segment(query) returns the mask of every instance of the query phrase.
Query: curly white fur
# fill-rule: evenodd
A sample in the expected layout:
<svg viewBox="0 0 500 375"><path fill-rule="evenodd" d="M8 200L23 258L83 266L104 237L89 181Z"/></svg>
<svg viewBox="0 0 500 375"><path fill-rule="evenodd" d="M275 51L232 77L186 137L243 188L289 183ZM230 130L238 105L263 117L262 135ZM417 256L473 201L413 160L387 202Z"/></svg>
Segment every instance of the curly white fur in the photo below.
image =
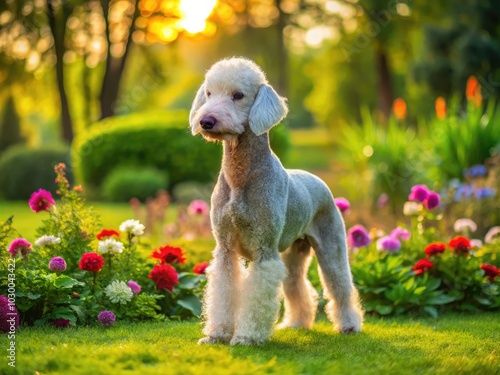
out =
<svg viewBox="0 0 500 375"><path fill-rule="evenodd" d="M314 322L317 306L317 294L306 277L311 258L310 251L312 246L318 258L326 297L332 300L327 307L328 315L338 331L345 333L361 331L363 316L356 290L352 282L348 261L345 228L342 218L325 183L315 176L303 171L285 170L270 148L268 131L287 114L286 100L278 95L267 82L264 74L256 64L246 59L234 58L219 61L206 73L205 81L197 92L190 114L190 128L194 135L199 133L208 141L222 141L224 150L221 171L211 199L211 222L217 245L212 262L208 270L208 283L204 300L205 336L199 343L227 342L246 345L261 344L269 339L278 314L280 287L283 281L285 298L285 317L281 326L310 328ZM237 258L244 258L251 261L247 277Z"/></svg>

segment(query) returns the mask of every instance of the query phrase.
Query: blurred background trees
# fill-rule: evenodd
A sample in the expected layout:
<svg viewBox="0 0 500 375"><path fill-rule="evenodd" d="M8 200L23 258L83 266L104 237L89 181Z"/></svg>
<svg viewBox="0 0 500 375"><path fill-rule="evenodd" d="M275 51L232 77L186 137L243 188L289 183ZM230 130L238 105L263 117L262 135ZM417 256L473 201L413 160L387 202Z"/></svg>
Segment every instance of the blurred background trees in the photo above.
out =
<svg viewBox="0 0 500 375"><path fill-rule="evenodd" d="M445 161L453 160L453 153L466 155L475 151L465 148L458 153L446 143L445 129L460 129L471 103L466 100L466 82L470 76L478 77L472 89L478 102L474 114L474 130L486 129L473 147L487 150L480 155L494 155L498 121L494 107L486 120L481 117L487 102L496 103L500 85L500 9L494 0L454 2L450 0L419 2L411 0L100 0L7 0L0 3L0 152L25 142L29 147L67 147L76 135L84 143L86 135L119 123L102 121L110 117L158 111L154 116L144 115L144 123L161 125L157 119L175 112L175 127L183 126L177 111L187 110L207 68L221 57L241 55L254 59L265 70L272 85L289 100L291 111L286 123L288 129L324 129L320 136L314 137L314 132L291 134L295 149L309 150L308 155L319 155L315 161L324 166L356 175L343 180L331 179L333 184L343 184L345 190L356 189L367 172L378 185L371 189L374 202L381 193L402 195L412 179L426 179L442 186L450 177L463 178L458 171L471 166L458 164L452 173L431 172ZM452 125L432 128L436 119L434 104L439 95L441 106L440 121L455 116L457 120ZM291 153L291 166L316 169L311 160ZM393 147L392 138L412 142L407 153L401 145ZM433 148L449 151L448 156L427 152ZM322 139L313 146L304 144L305 139ZM359 149L347 147L347 141ZM367 134L374 128L378 134Z"/></svg>

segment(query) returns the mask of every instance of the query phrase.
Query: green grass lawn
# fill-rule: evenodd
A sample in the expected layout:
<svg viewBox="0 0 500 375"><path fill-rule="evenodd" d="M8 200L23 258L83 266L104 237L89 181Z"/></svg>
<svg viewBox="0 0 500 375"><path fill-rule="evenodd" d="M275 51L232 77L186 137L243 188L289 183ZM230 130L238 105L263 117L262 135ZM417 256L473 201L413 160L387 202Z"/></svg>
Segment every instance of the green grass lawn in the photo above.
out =
<svg viewBox="0 0 500 375"><path fill-rule="evenodd" d="M487 375L500 373L500 319L498 314L483 313L476 315L446 315L437 319L403 317L386 319L368 318L363 333L355 335L340 335L333 332L330 324L325 321L318 322L311 331L286 329L276 333L268 344L260 347L199 346L195 343L201 336L201 326L195 322L155 322L131 324L119 322L110 329L95 327L60 329L50 327L28 328L19 330L16 340L17 346L16 368L13 372L8 369L6 356L1 356L0 373L31 374L142 374L326 374L476 374ZM8 341L5 335L0 337L1 349L7 349Z"/></svg>

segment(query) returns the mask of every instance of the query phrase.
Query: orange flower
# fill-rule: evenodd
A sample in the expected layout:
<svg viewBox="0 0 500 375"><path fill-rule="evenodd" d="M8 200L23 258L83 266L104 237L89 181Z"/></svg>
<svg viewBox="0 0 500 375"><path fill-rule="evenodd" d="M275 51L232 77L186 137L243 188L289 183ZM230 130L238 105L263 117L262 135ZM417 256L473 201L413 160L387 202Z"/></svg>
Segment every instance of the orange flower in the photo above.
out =
<svg viewBox="0 0 500 375"><path fill-rule="evenodd" d="M441 120L443 120L446 116L447 109L446 104L446 102L444 98L440 96L435 101L435 109L437 117Z"/></svg>
<svg viewBox="0 0 500 375"><path fill-rule="evenodd" d="M395 116L398 120L403 120L406 118L407 112L407 107L405 101L401 98L397 98L393 103L393 112Z"/></svg>
<svg viewBox="0 0 500 375"><path fill-rule="evenodd" d="M476 106L477 107L481 104L482 100L481 87L478 81L475 76L470 76L468 80L467 79L466 92L466 97L468 101L472 100Z"/></svg>

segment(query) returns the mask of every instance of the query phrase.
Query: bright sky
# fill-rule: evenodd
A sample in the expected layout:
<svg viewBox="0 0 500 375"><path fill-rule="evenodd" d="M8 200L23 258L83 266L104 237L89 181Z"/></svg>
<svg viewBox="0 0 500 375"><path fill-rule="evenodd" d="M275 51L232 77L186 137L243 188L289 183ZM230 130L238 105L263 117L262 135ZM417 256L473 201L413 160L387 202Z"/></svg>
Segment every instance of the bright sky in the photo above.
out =
<svg viewBox="0 0 500 375"><path fill-rule="evenodd" d="M190 33L193 34L201 32L206 29L206 20L210 15L214 8L216 4L216 0L181 0L180 2L179 9L181 13L181 19L178 24L184 29Z"/></svg>

